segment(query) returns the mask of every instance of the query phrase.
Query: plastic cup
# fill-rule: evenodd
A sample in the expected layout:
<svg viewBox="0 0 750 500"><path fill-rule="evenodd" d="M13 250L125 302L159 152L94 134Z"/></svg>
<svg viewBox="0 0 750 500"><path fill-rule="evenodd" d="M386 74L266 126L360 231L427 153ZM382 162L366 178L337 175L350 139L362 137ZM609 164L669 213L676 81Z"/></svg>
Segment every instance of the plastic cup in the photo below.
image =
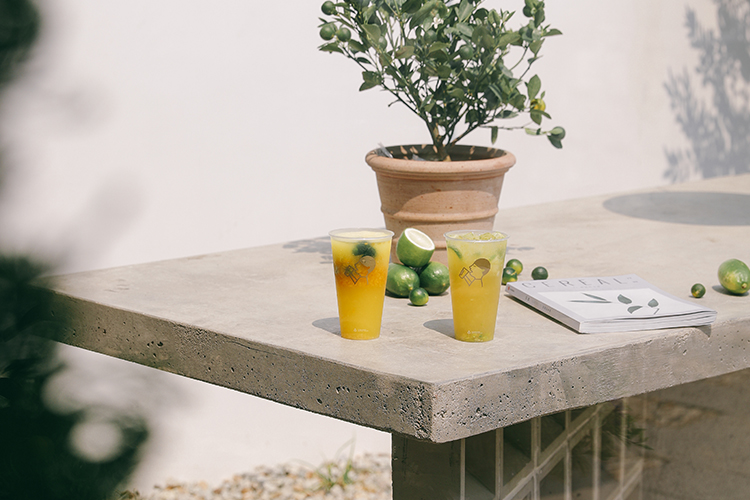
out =
<svg viewBox="0 0 750 500"><path fill-rule="evenodd" d="M498 232L489 232L485 230L461 230L445 233L447 247L448 263L455 338L462 341L473 342L481 342L493 340L494 336L507 245L508 235ZM490 239L479 239L480 235L490 233L494 236ZM477 239L463 239L469 233L474 233Z"/></svg>
<svg viewBox="0 0 750 500"><path fill-rule="evenodd" d="M330 232L341 334L342 338L359 340L379 338L380 331L393 232L383 229L352 228L335 230Z"/></svg>

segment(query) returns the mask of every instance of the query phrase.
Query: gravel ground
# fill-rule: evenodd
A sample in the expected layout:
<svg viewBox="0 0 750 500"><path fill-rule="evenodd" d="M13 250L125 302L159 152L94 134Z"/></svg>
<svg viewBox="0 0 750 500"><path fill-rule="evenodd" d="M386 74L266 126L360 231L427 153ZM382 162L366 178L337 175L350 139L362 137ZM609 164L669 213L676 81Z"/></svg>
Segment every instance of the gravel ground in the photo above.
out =
<svg viewBox="0 0 750 500"><path fill-rule="evenodd" d="M204 482L190 483L170 483L156 486L152 492L142 493L135 491L126 491L120 496L120 500L300 500L304 499L347 500L392 500L390 458L386 455L365 454L352 459L326 463L317 468L303 464L286 464L270 467L265 466L256 468L253 472L238 474L216 486L209 485Z"/></svg>

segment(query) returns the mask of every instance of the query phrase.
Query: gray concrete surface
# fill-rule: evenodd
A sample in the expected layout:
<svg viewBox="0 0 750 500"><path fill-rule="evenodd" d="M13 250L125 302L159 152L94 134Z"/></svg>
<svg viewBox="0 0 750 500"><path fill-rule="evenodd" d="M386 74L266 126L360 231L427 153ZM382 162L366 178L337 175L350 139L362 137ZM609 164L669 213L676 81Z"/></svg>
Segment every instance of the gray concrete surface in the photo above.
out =
<svg viewBox="0 0 750 500"><path fill-rule="evenodd" d="M329 242L324 238L62 276L54 281L60 308L75 306L75 322L66 343L205 381L303 409L387 431L439 443L464 438L541 415L674 386L750 367L750 297L725 295L718 288L716 269L727 257L749 261L750 175L683 184L656 191L575 200L500 211L495 227L510 234L509 256L523 260L527 270L542 264L557 278L635 273L674 295L688 298L691 284L702 281L709 290L700 303L719 311L716 323L710 327L589 335L580 335L504 295L499 306L496 340L483 344L460 343L453 338L449 294L432 298L427 306L415 309L405 300L386 298L381 338L373 341L346 341L339 337ZM733 202L695 206L689 201L705 199L706 193L728 193ZM645 218L641 210L645 196L654 208ZM663 202L677 192L683 204Z"/></svg>
<svg viewBox="0 0 750 500"><path fill-rule="evenodd" d="M746 500L750 494L750 369L662 390L648 395L647 442L651 449L644 470L644 497L650 500Z"/></svg>

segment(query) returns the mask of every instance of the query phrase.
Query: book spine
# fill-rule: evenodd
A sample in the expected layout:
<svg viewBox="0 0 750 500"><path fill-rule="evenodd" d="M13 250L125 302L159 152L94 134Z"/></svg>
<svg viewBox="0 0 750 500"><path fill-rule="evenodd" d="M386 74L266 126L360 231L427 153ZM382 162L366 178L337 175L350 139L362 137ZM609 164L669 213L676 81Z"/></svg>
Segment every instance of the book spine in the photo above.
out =
<svg viewBox="0 0 750 500"><path fill-rule="evenodd" d="M581 323L568 316L537 299L529 295L516 287L506 287L506 291L511 295L535 308L546 315L551 317L559 321L565 325L579 332L580 332Z"/></svg>

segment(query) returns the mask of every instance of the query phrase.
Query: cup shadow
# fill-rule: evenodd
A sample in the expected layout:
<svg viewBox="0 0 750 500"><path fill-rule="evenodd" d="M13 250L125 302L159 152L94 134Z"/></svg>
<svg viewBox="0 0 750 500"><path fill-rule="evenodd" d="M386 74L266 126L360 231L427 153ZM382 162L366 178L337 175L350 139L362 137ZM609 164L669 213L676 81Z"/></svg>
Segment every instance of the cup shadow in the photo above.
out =
<svg viewBox="0 0 750 500"><path fill-rule="evenodd" d="M430 320L424 323L423 326L437 332L447 336L451 338L455 338L453 320L451 319L439 319L435 320Z"/></svg>
<svg viewBox="0 0 750 500"><path fill-rule="evenodd" d="M338 317L330 317L328 318L324 318L313 321L312 324L315 327L321 329L337 336L341 337L341 333L339 319Z"/></svg>

